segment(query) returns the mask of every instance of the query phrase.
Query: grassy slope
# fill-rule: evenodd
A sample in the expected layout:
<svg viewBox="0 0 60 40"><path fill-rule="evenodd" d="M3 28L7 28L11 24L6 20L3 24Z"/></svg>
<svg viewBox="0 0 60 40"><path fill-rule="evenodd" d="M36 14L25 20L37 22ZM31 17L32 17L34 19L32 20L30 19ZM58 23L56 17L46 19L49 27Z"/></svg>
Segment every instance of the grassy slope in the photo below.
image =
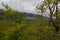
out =
<svg viewBox="0 0 60 40"><path fill-rule="evenodd" d="M40 19L38 18L36 19L28 21L26 20L21 20L21 23L18 23L10 21L4 20L5 21L0 21L0 40L47 40L52 39L50 40L56 39L54 40L59 40L60 36L60 32L56 35L54 36L56 37L52 37L54 34L54 30L55 30L53 26L51 25L48 26L48 20L46 19Z"/></svg>

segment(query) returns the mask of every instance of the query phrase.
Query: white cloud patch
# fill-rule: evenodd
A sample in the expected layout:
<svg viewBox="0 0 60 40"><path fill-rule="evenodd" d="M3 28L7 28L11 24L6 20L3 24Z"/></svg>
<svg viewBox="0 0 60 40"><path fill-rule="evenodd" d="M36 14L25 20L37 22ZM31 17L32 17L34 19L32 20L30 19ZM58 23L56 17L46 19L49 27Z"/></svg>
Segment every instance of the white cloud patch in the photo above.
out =
<svg viewBox="0 0 60 40"><path fill-rule="evenodd" d="M9 0L3 0L3 1L7 2L5 1L11 1Z"/></svg>
<svg viewBox="0 0 60 40"><path fill-rule="evenodd" d="M42 0L2 0L6 2L4 3L6 3L13 8L23 12L28 12L33 13L37 10L34 9L36 9L36 5L42 2L40 1Z"/></svg>

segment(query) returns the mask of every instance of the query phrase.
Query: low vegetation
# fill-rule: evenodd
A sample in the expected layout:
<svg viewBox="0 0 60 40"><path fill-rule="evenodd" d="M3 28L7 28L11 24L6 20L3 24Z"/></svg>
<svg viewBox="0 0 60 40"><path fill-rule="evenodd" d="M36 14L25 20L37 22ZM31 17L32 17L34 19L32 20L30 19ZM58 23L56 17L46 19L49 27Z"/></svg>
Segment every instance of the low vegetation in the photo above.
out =
<svg viewBox="0 0 60 40"><path fill-rule="evenodd" d="M41 15L37 15L31 16L35 18L35 19L31 20L33 19L30 20L25 18L27 17L25 16L29 17L26 15L24 14L15 10L13 10L6 5L3 4L3 5L7 10L0 9L0 15L1 13L0 18L0 40L60 40L60 29L56 35L55 33L55 29L53 25L49 23L49 19L44 17L39 16ZM2 11L1 12L1 10L2 10Z"/></svg>

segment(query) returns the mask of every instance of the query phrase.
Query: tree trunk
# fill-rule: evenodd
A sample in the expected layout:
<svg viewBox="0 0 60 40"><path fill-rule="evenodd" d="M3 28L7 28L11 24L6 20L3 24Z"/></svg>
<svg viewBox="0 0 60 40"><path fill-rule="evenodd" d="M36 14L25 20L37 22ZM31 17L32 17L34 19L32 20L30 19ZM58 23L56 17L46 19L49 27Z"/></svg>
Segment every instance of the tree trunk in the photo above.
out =
<svg viewBox="0 0 60 40"><path fill-rule="evenodd" d="M55 29L55 33L57 34L59 30L59 26L55 24L57 23L54 21L53 20L52 15L53 13L50 7L50 5L47 6L49 6L50 14L50 21L54 27ZM56 12L56 14L57 14L57 13ZM57 19L57 16L56 17Z"/></svg>

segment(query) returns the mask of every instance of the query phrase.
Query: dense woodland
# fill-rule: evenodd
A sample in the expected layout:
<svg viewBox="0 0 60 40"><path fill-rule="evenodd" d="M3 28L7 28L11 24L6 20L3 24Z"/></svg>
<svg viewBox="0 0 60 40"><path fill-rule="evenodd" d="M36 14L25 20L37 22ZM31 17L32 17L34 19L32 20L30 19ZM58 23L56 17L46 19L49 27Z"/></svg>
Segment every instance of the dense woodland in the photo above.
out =
<svg viewBox="0 0 60 40"><path fill-rule="evenodd" d="M11 8L11 7L3 3L1 4L6 8L4 9L0 9L0 40L60 40L60 11L58 5L60 2L60 0L44 0L42 4L38 6L37 5L37 9L41 11L41 15L39 15L27 13L20 12ZM50 17L46 17L42 15L47 11L45 10L49 9L49 14L48 14ZM30 17L34 19L26 19L26 17L30 18ZM53 16L56 17L55 19L51 17L53 17Z"/></svg>

